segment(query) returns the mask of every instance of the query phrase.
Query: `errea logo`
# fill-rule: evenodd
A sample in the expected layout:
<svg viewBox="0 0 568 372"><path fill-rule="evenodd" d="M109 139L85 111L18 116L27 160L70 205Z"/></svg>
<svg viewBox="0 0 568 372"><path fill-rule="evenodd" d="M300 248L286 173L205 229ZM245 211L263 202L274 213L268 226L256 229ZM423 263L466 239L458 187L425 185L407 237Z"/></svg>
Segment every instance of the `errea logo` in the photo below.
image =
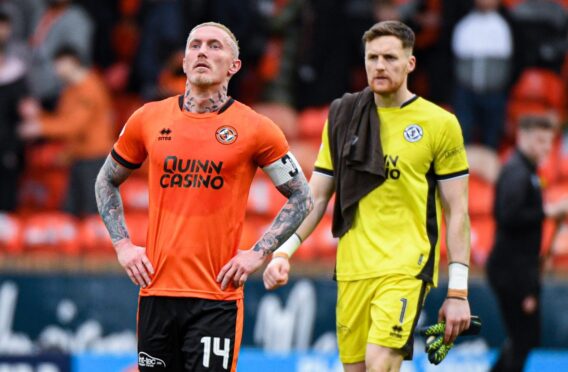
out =
<svg viewBox="0 0 568 372"><path fill-rule="evenodd" d="M151 368L156 367L161 367L165 368L166 366L165 362L161 359L154 357L150 356L150 355L144 352L139 352L138 357L138 365L141 367L147 367Z"/></svg>
<svg viewBox="0 0 568 372"><path fill-rule="evenodd" d="M164 128L158 133L160 134L158 137L158 141L162 141L164 140L171 141L172 139L172 137L170 135L172 132L170 128Z"/></svg>

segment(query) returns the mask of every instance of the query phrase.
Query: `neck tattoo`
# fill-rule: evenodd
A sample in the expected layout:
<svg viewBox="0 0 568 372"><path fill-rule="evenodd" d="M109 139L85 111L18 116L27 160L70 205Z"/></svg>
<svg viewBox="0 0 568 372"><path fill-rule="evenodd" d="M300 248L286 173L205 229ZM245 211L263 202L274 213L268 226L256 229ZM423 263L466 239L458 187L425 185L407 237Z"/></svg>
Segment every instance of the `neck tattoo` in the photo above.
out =
<svg viewBox="0 0 568 372"><path fill-rule="evenodd" d="M191 89L187 84L183 102L183 110L192 113L208 113L217 111L228 101L227 86L223 86L217 91L211 93L207 92L206 94L200 95L192 94Z"/></svg>

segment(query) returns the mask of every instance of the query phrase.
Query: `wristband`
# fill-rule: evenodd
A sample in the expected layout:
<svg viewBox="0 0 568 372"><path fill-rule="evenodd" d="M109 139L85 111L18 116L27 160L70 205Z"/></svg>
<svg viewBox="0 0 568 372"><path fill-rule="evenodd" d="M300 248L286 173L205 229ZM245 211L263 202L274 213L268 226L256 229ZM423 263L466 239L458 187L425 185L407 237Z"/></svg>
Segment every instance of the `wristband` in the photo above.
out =
<svg viewBox="0 0 568 372"><path fill-rule="evenodd" d="M455 262L451 262L449 265L449 275L448 292L448 296L456 297L460 297L467 298L468 290L468 279L469 267L463 263Z"/></svg>
<svg viewBox="0 0 568 372"><path fill-rule="evenodd" d="M299 236L295 233L289 237L287 241L282 244L274 253L273 257L278 257L280 253L282 253L286 254L288 258L290 258L298 248L301 244L302 242Z"/></svg>
<svg viewBox="0 0 568 372"><path fill-rule="evenodd" d="M272 259L281 257L282 258L289 259L289 255L285 252L281 252L275 251L273 254Z"/></svg>

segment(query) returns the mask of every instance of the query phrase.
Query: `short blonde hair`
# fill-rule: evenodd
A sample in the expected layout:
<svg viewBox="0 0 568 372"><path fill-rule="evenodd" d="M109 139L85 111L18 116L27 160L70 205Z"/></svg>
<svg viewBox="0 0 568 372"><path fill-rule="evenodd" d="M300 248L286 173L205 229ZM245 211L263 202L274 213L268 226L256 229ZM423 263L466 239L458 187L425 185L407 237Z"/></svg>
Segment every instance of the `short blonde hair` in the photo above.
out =
<svg viewBox="0 0 568 372"><path fill-rule="evenodd" d="M216 22L205 22L195 26L189 33L186 44L186 49L193 32L199 28L209 26L215 27L220 29L226 33L229 37L228 40L231 48L233 52L234 57L237 58L239 57L239 49L238 40L230 29L226 26L220 23Z"/></svg>

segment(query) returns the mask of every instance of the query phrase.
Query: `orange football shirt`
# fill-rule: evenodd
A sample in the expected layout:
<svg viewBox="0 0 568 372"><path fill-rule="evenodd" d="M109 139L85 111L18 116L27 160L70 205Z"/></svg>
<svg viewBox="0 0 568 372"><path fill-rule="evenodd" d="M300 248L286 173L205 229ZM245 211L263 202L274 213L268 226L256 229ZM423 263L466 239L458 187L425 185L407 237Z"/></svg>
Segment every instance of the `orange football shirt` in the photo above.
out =
<svg viewBox="0 0 568 372"><path fill-rule="evenodd" d="M242 288L230 287L223 292L216 280L219 271L237 252L244 221L249 189L258 166L263 167L283 157L288 151L288 144L282 132L272 121L239 102L231 99L218 113L195 114L180 110L181 97L173 97L146 104L130 117L112 151L114 160L130 169L138 168L147 157L149 162L149 225L146 244L147 254L155 270L151 284L140 291L140 296L161 296L194 297L221 300L242 299Z"/></svg>

